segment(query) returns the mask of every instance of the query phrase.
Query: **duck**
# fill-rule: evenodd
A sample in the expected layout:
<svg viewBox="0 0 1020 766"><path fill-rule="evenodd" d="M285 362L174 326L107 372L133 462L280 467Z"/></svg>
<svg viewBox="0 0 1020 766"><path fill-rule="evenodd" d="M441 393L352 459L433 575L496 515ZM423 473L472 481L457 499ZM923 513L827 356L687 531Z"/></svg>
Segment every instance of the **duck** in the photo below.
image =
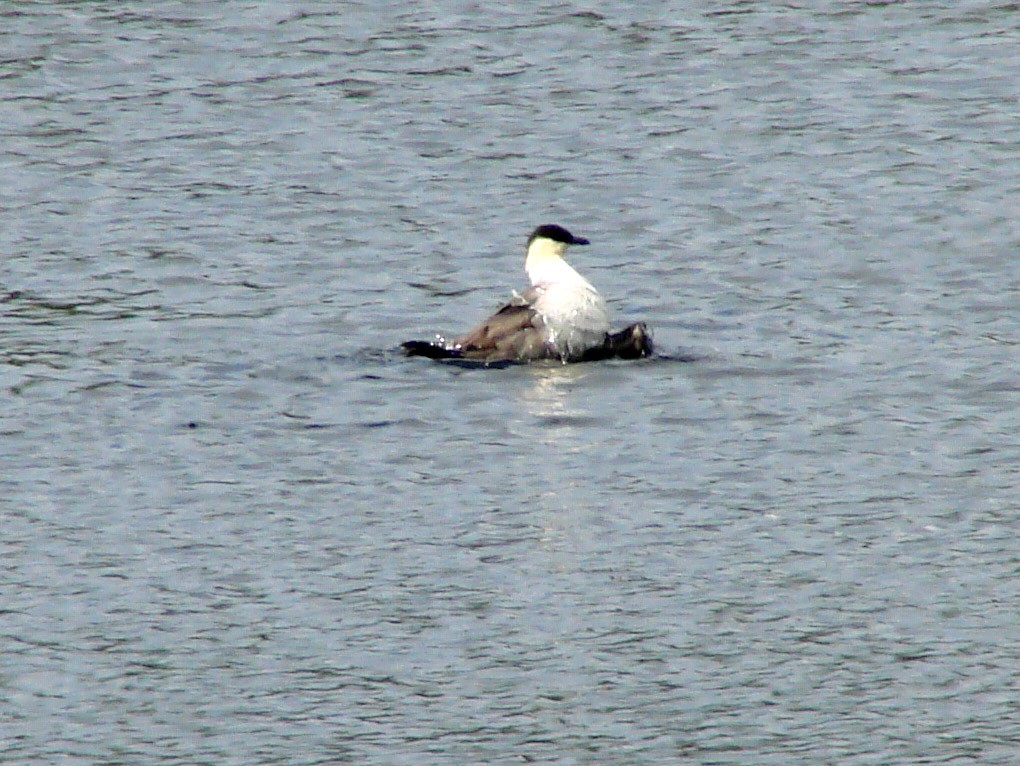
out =
<svg viewBox="0 0 1020 766"><path fill-rule="evenodd" d="M411 340L400 345L405 355L435 359L455 359L485 363L500 362L523 363L551 360L565 364L617 358L636 359L651 356L655 350L647 324L640 322L614 333L610 331L610 312L605 300L592 284L567 263L564 257L569 247L590 245L589 239L572 235L565 227L555 224L543 224L534 229L527 241L524 267L530 284L493 314L466 332L451 339L438 335L431 341Z"/></svg>

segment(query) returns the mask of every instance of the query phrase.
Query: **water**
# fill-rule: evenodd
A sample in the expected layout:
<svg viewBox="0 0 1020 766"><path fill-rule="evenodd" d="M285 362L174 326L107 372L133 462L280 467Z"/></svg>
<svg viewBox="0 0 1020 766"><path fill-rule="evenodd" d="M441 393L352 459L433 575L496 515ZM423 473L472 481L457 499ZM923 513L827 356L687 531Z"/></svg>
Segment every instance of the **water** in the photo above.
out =
<svg viewBox="0 0 1020 766"><path fill-rule="evenodd" d="M1017 764L1020 387L1017 382L1020 137L1015 83L1020 64L1016 8L978 3L575 5L542 2L519 6L84 2L71 4L8 3L0 11L0 248L2 648L0 654L0 764L321 763ZM558 222L593 241L572 262L610 298L617 325L644 319L654 328L661 357L641 362L469 370L398 356L399 341L462 329L521 286L526 233L541 222Z"/></svg>

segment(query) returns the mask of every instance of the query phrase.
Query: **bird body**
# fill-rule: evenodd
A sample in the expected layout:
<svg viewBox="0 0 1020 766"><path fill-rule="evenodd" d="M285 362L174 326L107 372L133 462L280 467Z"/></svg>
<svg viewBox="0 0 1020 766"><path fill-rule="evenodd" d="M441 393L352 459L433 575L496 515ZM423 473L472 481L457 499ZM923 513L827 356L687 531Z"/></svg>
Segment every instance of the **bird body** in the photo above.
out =
<svg viewBox="0 0 1020 766"><path fill-rule="evenodd" d="M537 228L528 239L525 268L531 284L495 313L468 332L450 341L410 341L402 345L406 353L434 358L459 358L486 362L497 361L529 362L544 359L557 359L563 363L618 356L648 356L653 350L645 325L635 325L621 333L610 334L608 305L596 289L564 260L563 256L570 245L589 245L588 240L574 236L560 225L544 225Z"/></svg>

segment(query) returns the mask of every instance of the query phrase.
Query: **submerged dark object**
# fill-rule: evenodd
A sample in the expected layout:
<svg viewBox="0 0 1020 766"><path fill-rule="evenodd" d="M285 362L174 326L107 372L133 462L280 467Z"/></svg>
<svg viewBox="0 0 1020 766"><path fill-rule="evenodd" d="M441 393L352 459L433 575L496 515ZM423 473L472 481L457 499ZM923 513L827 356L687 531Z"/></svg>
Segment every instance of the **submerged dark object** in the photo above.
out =
<svg viewBox="0 0 1020 766"><path fill-rule="evenodd" d="M613 358L634 359L652 355L653 345L647 326L643 323L634 324L617 333L609 332L609 308L595 288L561 258L570 245L589 245L586 239L575 237L562 227L555 225L537 227L528 240L525 267L532 285L466 334L450 340L440 337L432 341L413 340L401 344L406 355L440 359L456 359L480 362L528 362L542 360L558 360L564 363L601 360Z"/></svg>
<svg viewBox="0 0 1020 766"><path fill-rule="evenodd" d="M614 358L627 359L636 359L651 356L654 351L654 346L651 336L645 323L640 322L630 326L619 332L607 334L602 346L589 349L584 355L581 361L595 361Z"/></svg>

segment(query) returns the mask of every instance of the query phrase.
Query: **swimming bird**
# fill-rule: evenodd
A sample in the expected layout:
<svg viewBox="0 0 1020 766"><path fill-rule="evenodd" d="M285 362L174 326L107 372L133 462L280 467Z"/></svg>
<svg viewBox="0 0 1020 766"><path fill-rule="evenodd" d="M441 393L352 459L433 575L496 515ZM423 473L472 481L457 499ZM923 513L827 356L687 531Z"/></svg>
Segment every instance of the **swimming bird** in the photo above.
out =
<svg viewBox="0 0 1020 766"><path fill-rule="evenodd" d="M494 314L466 333L451 340L440 337L433 341L408 341L401 345L408 356L423 356L435 359L459 359L483 362L528 362L540 360L558 360L564 363L606 359L615 357L631 359L649 356L653 351L652 341L645 323L637 323L617 333L610 333L608 305L596 289L564 260L563 256L570 246L589 245L589 240L573 235L560 225L546 224L536 228L527 241L525 264L530 286L515 296Z"/></svg>

